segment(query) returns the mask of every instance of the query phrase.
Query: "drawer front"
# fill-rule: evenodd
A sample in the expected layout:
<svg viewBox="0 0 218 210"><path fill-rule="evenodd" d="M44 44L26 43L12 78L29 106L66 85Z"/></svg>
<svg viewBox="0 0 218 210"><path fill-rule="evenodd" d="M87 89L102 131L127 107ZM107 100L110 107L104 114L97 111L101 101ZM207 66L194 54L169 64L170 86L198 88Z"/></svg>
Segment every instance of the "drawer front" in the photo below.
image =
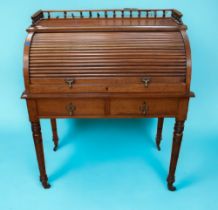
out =
<svg viewBox="0 0 218 210"><path fill-rule="evenodd" d="M68 93L91 92L98 92L113 93L115 92L120 93L143 92L175 92L184 93L186 90L186 85L182 79L173 77L157 77L151 78L143 75L136 77L74 77L62 79L37 79L33 80L29 90L33 93Z"/></svg>
<svg viewBox="0 0 218 210"><path fill-rule="evenodd" d="M98 99L37 99L38 115L41 117L85 117L89 118L96 117L142 117L173 116L177 115L178 103L177 99L124 99L119 99L111 98L110 100Z"/></svg>
<svg viewBox="0 0 218 210"><path fill-rule="evenodd" d="M176 99L112 99L110 105L110 114L113 115L128 116L126 115L133 116L142 116L140 117L147 116L175 116L177 112L178 106L178 100Z"/></svg>
<svg viewBox="0 0 218 210"><path fill-rule="evenodd" d="M37 102L38 112L39 116L44 117L49 117L53 116L60 117L67 117L86 116L93 116L104 115L105 113L105 105L104 100L98 99L56 99L58 100L52 99L38 99Z"/></svg>

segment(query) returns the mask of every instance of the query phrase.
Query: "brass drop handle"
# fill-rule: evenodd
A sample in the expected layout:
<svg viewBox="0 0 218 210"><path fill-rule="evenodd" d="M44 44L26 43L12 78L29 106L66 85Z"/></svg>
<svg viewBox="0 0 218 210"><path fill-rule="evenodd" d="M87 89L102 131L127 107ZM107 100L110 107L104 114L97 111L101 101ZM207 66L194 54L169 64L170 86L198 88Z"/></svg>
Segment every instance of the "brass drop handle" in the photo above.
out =
<svg viewBox="0 0 218 210"><path fill-rule="evenodd" d="M142 81L144 84L147 89L149 82L150 84L150 79L148 78L143 78Z"/></svg>
<svg viewBox="0 0 218 210"><path fill-rule="evenodd" d="M64 80L66 84L67 84L69 88L72 88L72 86L75 81L74 79L66 79Z"/></svg>
<svg viewBox="0 0 218 210"><path fill-rule="evenodd" d="M148 111L148 106L144 100L143 104L139 107L140 112L144 115L146 115Z"/></svg>
<svg viewBox="0 0 218 210"><path fill-rule="evenodd" d="M67 111L70 116L72 116L73 115L75 110L76 110L76 106L71 103L67 105L66 108Z"/></svg>

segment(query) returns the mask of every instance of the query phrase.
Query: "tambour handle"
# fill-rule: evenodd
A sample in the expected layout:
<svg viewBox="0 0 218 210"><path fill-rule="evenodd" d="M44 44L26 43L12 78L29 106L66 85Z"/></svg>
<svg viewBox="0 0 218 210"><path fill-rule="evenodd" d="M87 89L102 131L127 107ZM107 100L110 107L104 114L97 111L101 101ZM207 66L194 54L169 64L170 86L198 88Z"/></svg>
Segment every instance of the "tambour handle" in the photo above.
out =
<svg viewBox="0 0 218 210"><path fill-rule="evenodd" d="M148 87L148 85L150 82L150 78L142 78L142 82L144 83L145 87Z"/></svg>
<svg viewBox="0 0 218 210"><path fill-rule="evenodd" d="M75 81L75 79L66 79L64 80L66 84L67 84L69 88L72 88L73 84Z"/></svg>

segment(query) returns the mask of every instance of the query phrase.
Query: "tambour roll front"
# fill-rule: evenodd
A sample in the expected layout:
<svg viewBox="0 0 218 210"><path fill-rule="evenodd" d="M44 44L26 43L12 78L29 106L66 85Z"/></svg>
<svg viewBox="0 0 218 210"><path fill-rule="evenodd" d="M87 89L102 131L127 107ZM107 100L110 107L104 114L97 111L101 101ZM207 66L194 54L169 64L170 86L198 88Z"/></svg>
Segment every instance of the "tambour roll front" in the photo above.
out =
<svg viewBox="0 0 218 210"><path fill-rule="evenodd" d="M189 42L186 32L187 28L182 21L182 15L179 11L170 9L160 10L126 9L122 10L95 10L39 11L32 16L32 25L27 29L28 35L25 42L24 53L24 72L25 90L21 98L26 98L36 151L42 185L46 188L50 187L46 173L40 124L40 118L47 118L51 119L55 151L58 146L58 140L56 118L136 118L157 117L158 121L156 141L157 147L160 151L160 146L163 123L165 117L174 117L176 121L174 131L172 151L169 173L167 180L169 190L174 190L175 173L185 121L187 116L189 98L195 95L190 91L191 71L191 54Z"/></svg>

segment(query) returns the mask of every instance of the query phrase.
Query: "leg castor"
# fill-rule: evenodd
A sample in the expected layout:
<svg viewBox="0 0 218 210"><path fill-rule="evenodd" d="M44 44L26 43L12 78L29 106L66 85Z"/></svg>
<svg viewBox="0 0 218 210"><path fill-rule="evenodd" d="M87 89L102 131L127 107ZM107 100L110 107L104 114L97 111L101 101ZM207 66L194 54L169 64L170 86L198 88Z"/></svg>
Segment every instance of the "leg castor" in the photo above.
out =
<svg viewBox="0 0 218 210"><path fill-rule="evenodd" d="M46 175L45 177L40 177L40 182L41 180L42 186L45 188L43 189L48 189L52 186L48 183L48 179Z"/></svg>
<svg viewBox="0 0 218 210"><path fill-rule="evenodd" d="M173 184L175 180L174 176L173 178L168 177L167 181L168 183L167 182L168 190L172 191L176 191L176 188Z"/></svg>
<svg viewBox="0 0 218 210"><path fill-rule="evenodd" d="M172 185L174 184L168 184L168 189L171 191L176 191L176 187L174 186Z"/></svg>
<svg viewBox="0 0 218 210"><path fill-rule="evenodd" d="M55 145L53 149L53 151L57 151L58 147L58 145Z"/></svg>
<svg viewBox="0 0 218 210"><path fill-rule="evenodd" d="M157 145L157 146L158 151L162 150L161 149L160 145Z"/></svg>

